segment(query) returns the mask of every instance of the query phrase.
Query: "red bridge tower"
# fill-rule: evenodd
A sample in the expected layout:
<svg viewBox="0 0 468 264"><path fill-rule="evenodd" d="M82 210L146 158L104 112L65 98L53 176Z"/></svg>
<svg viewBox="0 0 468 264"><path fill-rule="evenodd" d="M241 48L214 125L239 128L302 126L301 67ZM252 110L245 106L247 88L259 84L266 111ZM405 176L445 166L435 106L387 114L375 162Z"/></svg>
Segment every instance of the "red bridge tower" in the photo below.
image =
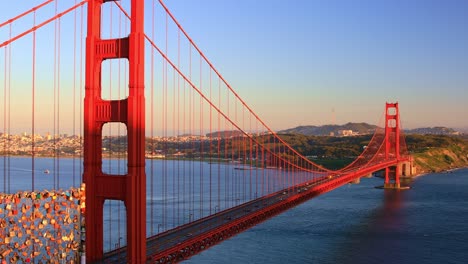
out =
<svg viewBox="0 0 468 264"><path fill-rule="evenodd" d="M114 0L88 0L88 17L86 47L86 75L84 107L84 180L86 184L86 258L90 262L102 259L103 255L103 206L106 199L123 201L126 207L127 225L127 263L144 263L146 258L146 186L145 163L145 108L144 85L144 0L131 0L131 28L129 37L114 39L101 39L101 11L102 5ZM110 175L102 172L102 130L104 123L119 122L125 124L127 128L128 156L128 173L124 175ZM121 100L103 100L101 96L101 65L104 60L126 58L129 63L129 87L128 98Z"/></svg>
<svg viewBox="0 0 468 264"><path fill-rule="evenodd" d="M386 160L393 159L400 160L400 124L398 103L386 103L385 120L385 156ZM390 176L389 178L390 169L388 166L385 170L385 181L384 188L400 188L400 172L398 164L394 169L394 183L390 183Z"/></svg>

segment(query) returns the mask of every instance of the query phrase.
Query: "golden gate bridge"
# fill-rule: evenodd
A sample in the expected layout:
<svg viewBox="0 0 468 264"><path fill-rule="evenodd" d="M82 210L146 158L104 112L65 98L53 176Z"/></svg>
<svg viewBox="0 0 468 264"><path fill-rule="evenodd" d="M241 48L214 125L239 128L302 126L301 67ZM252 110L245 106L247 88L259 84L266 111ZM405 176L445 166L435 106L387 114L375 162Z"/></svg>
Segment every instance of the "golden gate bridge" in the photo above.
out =
<svg viewBox="0 0 468 264"><path fill-rule="evenodd" d="M48 0L0 24L0 53L2 96L1 148L3 169L2 224L0 255L5 260L37 263L47 259L53 262L77 260L70 252L83 254L88 262L119 263L169 263L181 261L259 223L314 197L379 171L384 171L384 188L400 189L400 175L412 174L412 164L401 129L398 103L386 103L383 125L379 126L365 149L352 163L339 170L330 170L313 162L290 146L257 115L235 91L195 43L162 1L146 1L141 0L119 1L106 0L68 1ZM27 190L13 188L17 171L11 163L17 148L12 142L13 132L20 129L29 131L27 146L22 153L27 155L29 175L21 180L23 185L31 183ZM39 144L46 141L38 135L41 131L52 131L47 140L52 161L48 186L38 182L45 176L38 168L42 153ZM80 146L71 155L66 152L65 133L74 135L71 140Z"/></svg>

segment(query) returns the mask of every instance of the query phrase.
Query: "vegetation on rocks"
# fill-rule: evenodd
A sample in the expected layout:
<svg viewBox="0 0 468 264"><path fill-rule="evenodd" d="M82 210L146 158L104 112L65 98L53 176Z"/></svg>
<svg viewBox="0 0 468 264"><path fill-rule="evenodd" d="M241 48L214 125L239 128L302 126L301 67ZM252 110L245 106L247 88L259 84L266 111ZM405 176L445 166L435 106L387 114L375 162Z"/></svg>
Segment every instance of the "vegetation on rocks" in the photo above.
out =
<svg viewBox="0 0 468 264"><path fill-rule="evenodd" d="M468 138L460 136L430 135L411 135L406 138L408 149L414 158L414 163L419 173L432 172L438 172L450 169L468 166Z"/></svg>

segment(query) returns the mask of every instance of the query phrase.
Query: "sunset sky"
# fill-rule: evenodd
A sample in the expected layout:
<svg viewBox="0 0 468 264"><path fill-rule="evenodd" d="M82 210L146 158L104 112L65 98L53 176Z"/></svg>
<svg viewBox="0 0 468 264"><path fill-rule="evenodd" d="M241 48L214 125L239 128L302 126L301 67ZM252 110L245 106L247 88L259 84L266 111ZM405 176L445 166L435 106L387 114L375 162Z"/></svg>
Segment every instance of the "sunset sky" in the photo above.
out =
<svg viewBox="0 0 468 264"><path fill-rule="evenodd" d="M442 1L381 1L361 0L357 1L265 0L261 1L241 0L166 0L166 4L192 38L236 91L266 123L276 130L284 129L302 125L321 125L333 123L362 122L377 123L384 109L385 102L399 101L403 128L432 126L445 126L457 128L468 128L468 2L460 0ZM44 1L13 1L0 10L0 23ZM4 69L3 64L0 68L0 109L4 103ZM0 44L7 39L9 28L0 28ZM62 28L65 35L73 28L64 17ZM0 65L5 63L4 49L0 49ZM54 57L47 49L41 49L41 55ZM22 107L20 103L12 104L13 109ZM65 42L62 49L71 48L70 44ZM30 39L19 45L30 45ZM38 18L51 16L38 13ZM145 1L148 9L153 1Z"/></svg>

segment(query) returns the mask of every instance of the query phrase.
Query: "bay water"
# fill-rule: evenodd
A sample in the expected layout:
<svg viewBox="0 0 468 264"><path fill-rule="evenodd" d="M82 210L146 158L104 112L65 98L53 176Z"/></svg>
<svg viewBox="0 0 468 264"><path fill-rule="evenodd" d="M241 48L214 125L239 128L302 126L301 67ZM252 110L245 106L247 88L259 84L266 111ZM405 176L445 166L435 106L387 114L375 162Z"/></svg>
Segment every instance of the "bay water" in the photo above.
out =
<svg viewBox="0 0 468 264"><path fill-rule="evenodd" d="M418 177L407 183L412 189L403 191L382 190L373 187L383 184L381 178L361 179L360 185L348 185L319 196L238 235L189 259L185 263L330 263L352 264L373 263L384 264L388 263L409 264L468 263L468 169L460 169L445 173L433 173Z"/></svg>
<svg viewBox="0 0 468 264"><path fill-rule="evenodd" d="M185 261L185 263L345 263L353 264L364 263L418 263L468 263L468 169L460 169L448 172L429 174L417 177L406 183L412 189L401 191L375 189L383 183L381 178L362 179L360 184L349 184L308 201L213 247ZM13 192L31 189L31 158L10 157L8 161L0 157L0 190ZM104 212L106 221L112 221L123 229L116 235L104 230L105 251L118 247L120 243L125 244L124 211L120 206L109 203ZM79 159L61 159L59 186L65 188L72 186L79 186L82 166ZM35 163L35 189L54 189L53 176L44 172L57 167L52 158L36 158ZM171 170L171 166L182 167L179 161L166 162L156 161L154 168L158 171L162 165ZM124 170L123 165L113 160L109 167L110 172L116 173ZM252 194L244 199L235 198L235 202L241 203L253 198ZM241 192L234 190L230 194L242 198ZM163 225L155 223L158 230L152 233L163 231ZM200 162L200 168L210 165ZM282 187L276 186L271 190L275 190ZM164 210L172 211L170 206ZM188 215L184 221L190 220ZM4 167L9 167L8 173Z"/></svg>

